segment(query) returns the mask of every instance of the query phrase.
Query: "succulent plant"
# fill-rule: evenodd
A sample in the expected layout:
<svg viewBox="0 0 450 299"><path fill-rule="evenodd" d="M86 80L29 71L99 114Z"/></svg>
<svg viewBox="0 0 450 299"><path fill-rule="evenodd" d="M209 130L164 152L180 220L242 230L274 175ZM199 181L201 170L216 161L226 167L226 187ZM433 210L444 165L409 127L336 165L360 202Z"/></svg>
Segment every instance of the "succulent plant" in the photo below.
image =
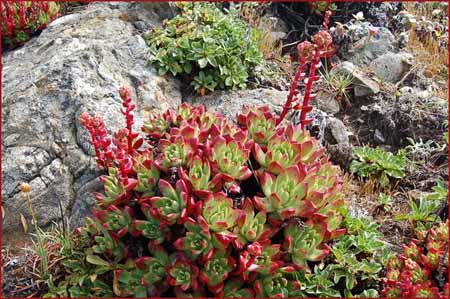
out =
<svg viewBox="0 0 450 299"><path fill-rule="evenodd" d="M254 288L258 297L277 298L284 298L289 297L290 294L294 294L301 287L299 282L289 277L289 274L295 272L295 267L290 266L280 268L276 271L270 275L264 277L260 279L256 280Z"/></svg>
<svg viewBox="0 0 450 299"><path fill-rule="evenodd" d="M233 203L232 199L228 198L224 193L220 192L213 195L210 195L205 201L203 205L202 214L208 225L210 230L214 232L220 233L229 231L235 225L237 220L240 215L239 211L233 208Z"/></svg>
<svg viewBox="0 0 450 299"><path fill-rule="evenodd" d="M160 176L160 172L154 162L152 155L144 155L135 157L135 161L133 167L134 172L135 170L138 183L133 189L138 192L141 192L143 197L153 196Z"/></svg>
<svg viewBox="0 0 450 299"><path fill-rule="evenodd" d="M208 157L211 162L214 173L220 173L225 181L232 181L236 179L242 181L247 179L251 176L251 172L247 165L247 162L249 158L251 144L247 143L245 145L236 140L229 140L219 136L214 138L208 146L207 150L208 152Z"/></svg>
<svg viewBox="0 0 450 299"><path fill-rule="evenodd" d="M171 257L172 260L169 267L167 271L168 275L168 283L172 286L176 287L184 291L188 290L190 288L197 289L198 283L198 278L199 270L197 266L193 264L187 259L183 255Z"/></svg>
<svg viewBox="0 0 450 299"><path fill-rule="evenodd" d="M176 240L174 243L175 248L180 251L184 252L185 256L191 260L195 260L200 257L205 260L210 259L213 253L213 247L212 236L207 223L202 217L198 217L198 222L196 222L190 217L184 224L187 230L186 235Z"/></svg>
<svg viewBox="0 0 450 299"><path fill-rule="evenodd" d="M138 219L134 220L132 225L133 231L131 232L133 236L139 236L141 235L151 240L156 244L159 244L163 242L165 238L165 233L167 233L167 229L164 229L164 227L161 227L161 222L153 216L151 212L152 208L149 204L144 202L140 205L142 211L147 218L144 220Z"/></svg>
<svg viewBox="0 0 450 299"><path fill-rule="evenodd" d="M109 175L100 178L104 185L105 195L102 195L96 192L96 198L102 207L106 207L113 204L118 205L122 203L127 200L129 196L129 192L138 185L138 180L131 178L127 178L124 180L120 179L118 169L110 167L109 170Z"/></svg>
<svg viewBox="0 0 450 299"><path fill-rule="evenodd" d="M236 241L238 245L235 247L241 247L248 242L252 242L257 241L261 239L265 239L270 236L271 232L269 228L266 224L267 217L265 211L260 211L255 214L253 205L251 199L245 199L242 208L242 213L240 217L237 222L237 225L234 230L238 237Z"/></svg>
<svg viewBox="0 0 450 299"><path fill-rule="evenodd" d="M384 286L382 292L382 296L393 297L430 298L445 298L446 294L448 295L449 285L445 278L448 270L448 235L440 234L448 232L448 221L437 226L427 231L418 233L418 239L414 239L408 246L403 246L403 253L397 256L392 256L388 263L386 276L383 280Z"/></svg>
<svg viewBox="0 0 450 299"><path fill-rule="evenodd" d="M256 144L264 145L268 143L269 139L275 134L276 130L276 119L272 113L270 112L270 108L267 106L262 106L255 109L245 106L242 114L238 115L238 122L240 126L244 127L248 130L250 137L254 140Z"/></svg>
<svg viewBox="0 0 450 299"><path fill-rule="evenodd" d="M0 6L2 33L2 46L4 47L13 48L21 45L30 39L32 35L45 28L51 21L57 17L60 9L60 4L55 1L35 2L37 1L10 1L1 2Z"/></svg>
<svg viewBox="0 0 450 299"><path fill-rule="evenodd" d="M155 138L157 139L162 137L166 134L168 130L170 125L174 118L174 113L172 110L168 110L162 114L156 113L152 113L149 117L144 123L142 130L145 134L151 138Z"/></svg>
<svg viewBox="0 0 450 299"><path fill-rule="evenodd" d="M330 249L327 245L323 243L324 237L320 230L311 225L307 225L303 228L296 224L289 224L285 230L285 247L288 252L291 253L293 263L299 266L303 267L307 266L307 261L319 261L329 254Z"/></svg>
<svg viewBox="0 0 450 299"><path fill-rule="evenodd" d="M123 236L130 230L132 222L134 212L131 208L127 206L121 209L114 205L110 205L106 210L101 210L94 212L97 219L103 222L103 226L109 231L117 238L119 238Z"/></svg>
<svg viewBox="0 0 450 299"><path fill-rule="evenodd" d="M265 153L259 145L255 142L254 150L254 154L257 161L260 165L267 169L271 172L275 174L280 174L284 172L288 167L294 166L300 163L302 158L302 153L301 155L302 148L301 144L292 141L285 137L280 134L274 134L268 142L267 147L267 152Z"/></svg>
<svg viewBox="0 0 450 299"><path fill-rule="evenodd" d="M159 246L153 246L149 249L151 249L152 257L145 256L137 259L136 262L136 267L144 272L142 279L142 282L147 285L154 284L164 279L166 275L166 268L169 263L169 258L167 254L163 248Z"/></svg>
<svg viewBox="0 0 450 299"><path fill-rule="evenodd" d="M138 297L145 297L147 292L145 286L141 284L144 274L145 273L138 268L128 270L122 269L117 270L114 272L116 284L114 286L114 290L116 294L120 296L127 297L131 295Z"/></svg>
<svg viewBox="0 0 450 299"><path fill-rule="evenodd" d="M191 185L194 193L201 198L205 198L213 192L217 192L220 188L222 184L222 178L220 174L216 174L211 180L211 170L210 163L207 159L203 161L199 156L195 156L192 160L190 168L188 174L182 169L184 168L179 168L180 173L180 177Z"/></svg>
<svg viewBox="0 0 450 299"><path fill-rule="evenodd" d="M341 182L337 169L324 157L317 141L299 127L275 125L275 120L266 107L252 112L249 107L240 117L241 129L216 113L205 111L204 106L194 107L183 104L178 110L150 116L155 125L145 124L143 130L148 136L149 147L145 147L141 138L130 129L133 119L130 114L134 107L129 99L131 92L122 88L122 95L127 128L120 130L109 140L101 118L83 115L83 123L88 126L96 144L99 166L108 166L109 173L102 178L105 186L105 194L97 194L98 207L95 213L96 221L88 221L89 225L81 229L86 239L95 238L94 252L110 259L111 254L117 261L128 258L126 263L116 275L117 283L114 291L116 295L142 294L144 290L138 284L151 287L157 293L172 287L175 294L182 296L192 294L222 296L236 289L236 295L285 296L298 293L298 283L289 273L307 267L307 263L323 260L329 252L327 242L345 232L340 226L341 218L339 210L343 203L340 191ZM132 258L124 241L133 238L148 246L150 254ZM253 177L260 185L264 198L257 190L245 197L244 182L248 182ZM282 244L271 243L271 237L283 231L285 241L283 247L289 257L282 258ZM295 219L306 222L305 227L299 227ZM252 157L256 160L255 170L250 168ZM170 250L164 249L169 243L173 244ZM152 287L161 284L160 290ZM231 255L236 249L240 254Z"/></svg>
<svg viewBox="0 0 450 299"><path fill-rule="evenodd" d="M196 145L190 140L185 140L181 135L174 135L171 140L165 139L159 139L159 146L162 154L157 158L156 162L159 167L166 170L172 167L186 166L192 154L195 150Z"/></svg>
<svg viewBox="0 0 450 299"><path fill-rule="evenodd" d="M164 22L161 27L154 26L144 36L149 46L150 52L150 62L156 66L160 75L170 73L175 76L188 76L191 84L199 95L203 95L208 91L212 91L216 89L236 89L245 87L247 79L254 66L262 62L262 55L258 46L259 36L258 31L247 26L240 17L237 9L232 9L227 12L223 11L213 3L202 2L186 3L176 3L180 12L173 18Z"/></svg>
<svg viewBox="0 0 450 299"><path fill-rule="evenodd" d="M222 296L219 297L228 298L252 298L254 297L254 293L253 289L249 288L245 288L243 287L244 283L244 281L237 279L229 279L225 284L223 289Z"/></svg>
<svg viewBox="0 0 450 299"><path fill-rule="evenodd" d="M159 190L163 196L157 196L149 198L150 199L145 198L141 200L141 204L148 202L151 204L152 208L150 212L154 217L162 222L160 225L171 225L177 222L177 221L182 223L187 217L189 210L194 209L194 202L183 180L178 180L176 184L176 188L173 188L171 184L167 181L160 179L159 182Z"/></svg>
<svg viewBox="0 0 450 299"><path fill-rule="evenodd" d="M253 243L247 246L246 250L241 253L239 257L239 268L235 274L239 274L244 280L249 280L249 276L253 274L259 273L264 275L268 275L275 272L279 268L283 265L283 261L280 260L281 255L280 246L279 244L270 244L270 239L265 239L265 240Z"/></svg>
<svg viewBox="0 0 450 299"><path fill-rule="evenodd" d="M216 251L211 257L205 264L203 268L199 274L199 279L207 285L209 290L213 293L216 294L223 290L224 285L224 281L228 278L229 274L235 267L236 261L231 257L226 255L221 251Z"/></svg>
<svg viewBox="0 0 450 299"><path fill-rule="evenodd" d="M313 207L306 206L308 202L303 200L307 194L307 184L303 180L306 175L306 170L296 165L287 169L277 177L267 172L263 173L261 177L261 186L266 197L260 198L256 196L254 198L254 202L257 208L268 213L273 213L278 219L285 219L294 216L305 216L309 213L313 213Z"/></svg>
<svg viewBox="0 0 450 299"><path fill-rule="evenodd" d="M150 114L142 129L143 137L133 130L135 104L131 100L132 91L121 87L122 110L125 120L124 127L109 137L102 118L83 113L80 121L89 130L99 166L107 169L109 173L102 177L105 191L96 195L97 203L93 219L87 219L85 225L77 230L84 241L83 252L89 253L89 260L100 265L91 271L102 281L109 283L115 296L242 297L294 297L303 294L302 283L308 283L311 290L324 279L316 280L300 273L311 273L309 266L327 262L325 257L330 251L329 242L347 231L341 227L343 199L338 169L329 162L318 142L301 126L287 125L278 121L268 108L245 108L236 124L217 113L206 111L204 106L191 106L184 102L178 109ZM61 284L62 294L69 293L63 279ZM90 293L79 290L77 294ZM68 274L64 279L73 279ZM182 51L176 47L172 51Z"/></svg>

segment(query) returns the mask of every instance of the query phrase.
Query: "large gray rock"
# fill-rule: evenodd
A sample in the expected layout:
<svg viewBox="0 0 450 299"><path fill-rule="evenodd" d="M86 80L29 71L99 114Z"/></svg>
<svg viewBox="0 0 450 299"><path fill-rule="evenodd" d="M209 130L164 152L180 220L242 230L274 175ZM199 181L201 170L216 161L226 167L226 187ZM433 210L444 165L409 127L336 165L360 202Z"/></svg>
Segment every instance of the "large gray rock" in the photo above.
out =
<svg viewBox="0 0 450 299"><path fill-rule="evenodd" d="M339 112L340 110L340 104L336 99L336 94L334 94L328 91L324 90L319 90L316 97L311 101L312 105L325 112L331 114L335 114Z"/></svg>
<svg viewBox="0 0 450 299"><path fill-rule="evenodd" d="M66 215L79 219L88 211L92 200L91 193L101 188L88 134L78 121L80 114L85 111L103 115L108 129L114 131L125 125L120 111L121 102L118 92L120 86L126 85L131 87L137 107L135 128L139 129L142 122L142 110L174 108L182 102L179 86L173 79L160 77L155 70L147 65L147 46L132 22L140 20L149 24L161 21L138 3L96 3L75 14L64 16L54 21L39 37L35 38L21 48L3 55L2 150L2 198L6 216L2 223L4 232L15 230L20 226L19 212L29 219L28 209L23 195L16 187L22 182L28 182L32 188L30 195L40 225L44 225L60 216L60 205Z"/></svg>
<svg viewBox="0 0 450 299"><path fill-rule="evenodd" d="M339 144L331 144L327 146L327 151L332 161L333 162L341 167L346 170L349 170L350 165L355 156L353 152L353 146L349 144L341 143Z"/></svg>
<svg viewBox="0 0 450 299"><path fill-rule="evenodd" d="M236 115L241 112L243 105L252 106L268 105L274 112L280 113L288 95L288 91L280 91L273 89L269 89L259 88L261 89L249 90L227 91L216 91L208 95L201 97L194 97L188 101L192 104L204 104L208 108L213 108L215 111L220 113L232 120L236 120Z"/></svg>
<svg viewBox="0 0 450 299"><path fill-rule="evenodd" d="M376 76L386 81L393 83L400 81L403 77L410 69L413 63L413 57L411 54L404 52L400 52L398 53L387 53L379 57L371 62L369 66L372 71L376 74Z"/></svg>
<svg viewBox="0 0 450 299"><path fill-rule="evenodd" d="M359 66L366 65L375 59L384 54L388 52L398 52L398 46L395 39L394 35L387 28L383 27L378 28L378 30L375 35L370 36L369 34L370 24L366 23L354 25L355 27L360 28L363 37L353 44L351 48L348 53L344 53L344 58Z"/></svg>
<svg viewBox="0 0 450 299"><path fill-rule="evenodd" d="M326 130L331 134L332 138L328 138L330 143L335 144L347 144L349 143L349 139L347 129L341 120L337 119L338 118L331 117L328 121Z"/></svg>

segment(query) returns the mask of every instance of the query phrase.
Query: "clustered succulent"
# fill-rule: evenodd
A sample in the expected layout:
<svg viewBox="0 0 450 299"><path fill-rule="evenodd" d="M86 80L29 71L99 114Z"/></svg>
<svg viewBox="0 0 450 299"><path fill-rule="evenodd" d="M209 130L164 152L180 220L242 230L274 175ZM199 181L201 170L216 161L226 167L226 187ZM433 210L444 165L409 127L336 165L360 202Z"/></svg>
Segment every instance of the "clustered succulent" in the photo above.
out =
<svg viewBox="0 0 450 299"><path fill-rule="evenodd" d="M218 89L229 89L244 88L254 66L263 63L262 55L258 47L258 32L254 29L248 27L240 18L236 9L231 9L224 12L215 3L201 2L180 2L176 4L180 11L175 17L163 23L162 27L152 27L145 36L150 49L150 62L156 66L160 74L170 73L175 76L184 75L198 93L202 94Z"/></svg>
<svg viewBox="0 0 450 299"><path fill-rule="evenodd" d="M60 7L58 3L54 1L1 1L0 6L2 33L2 47L12 48L20 45L31 38L31 35L47 26L53 19L57 17Z"/></svg>
<svg viewBox="0 0 450 299"><path fill-rule="evenodd" d="M382 295L388 297L419 298L449 298L450 289L448 279L448 221L436 226L428 231L422 231L418 233L418 237L411 242L408 246L403 246L403 253L390 259L388 263L386 276L383 280L384 284Z"/></svg>
<svg viewBox="0 0 450 299"><path fill-rule="evenodd" d="M282 124L276 125L276 118L267 107L245 108L235 124L224 117L201 106L192 107L184 103L178 109L151 115L142 128L143 137L133 130L133 105L130 90L122 87L120 93L123 103L123 112L127 126L109 137L101 117L83 113L79 119L91 135L99 167L108 171L102 178L105 192L96 194L97 204L94 214L78 232L89 244L86 248L87 261L101 268L100 272L90 284L99 280L107 284L112 282L112 292L118 296L184 296L188 295L242 297L287 297L299 290L301 283L294 274L298 272L309 272L311 266L321 262L330 252L329 241L346 232L340 227L342 216L339 210L343 202L338 168L329 162L318 142L299 126ZM140 249L130 248L131 243Z"/></svg>

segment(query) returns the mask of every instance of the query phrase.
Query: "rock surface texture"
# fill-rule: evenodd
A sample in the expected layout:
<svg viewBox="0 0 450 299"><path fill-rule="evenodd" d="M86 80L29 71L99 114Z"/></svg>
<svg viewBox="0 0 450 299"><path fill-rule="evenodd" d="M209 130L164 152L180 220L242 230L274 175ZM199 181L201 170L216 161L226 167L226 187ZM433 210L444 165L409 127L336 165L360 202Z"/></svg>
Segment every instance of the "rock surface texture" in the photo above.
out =
<svg viewBox="0 0 450 299"><path fill-rule="evenodd" d="M195 97L188 101L194 105L198 104L204 104L206 108L212 108L217 112L222 114L231 120L236 120L236 115L242 111L242 105L253 106L267 105L275 112L280 113L288 95L288 91L279 91L274 89L258 88L260 89L248 90L224 91L216 91L208 95L201 97Z"/></svg>
<svg viewBox="0 0 450 299"><path fill-rule="evenodd" d="M120 112L121 102L118 91L121 85L131 86L137 107L136 130L142 123L142 112L151 109L175 108L181 101L180 85L173 79L160 77L154 69L147 65L147 47L134 23L154 24L160 22L157 16L138 3L95 3L78 13L60 17L37 37L20 49L3 54L2 107L2 192L3 206L6 215L3 221L3 232L13 231L20 227L19 212L30 219L25 199L17 187L22 182L28 182L32 188L30 195L40 225L45 225L61 216L60 210L77 221L90 210L89 204L93 202L91 193L101 188L87 131L81 127L78 120L81 113L86 111L103 115L108 129L114 131L124 125Z"/></svg>

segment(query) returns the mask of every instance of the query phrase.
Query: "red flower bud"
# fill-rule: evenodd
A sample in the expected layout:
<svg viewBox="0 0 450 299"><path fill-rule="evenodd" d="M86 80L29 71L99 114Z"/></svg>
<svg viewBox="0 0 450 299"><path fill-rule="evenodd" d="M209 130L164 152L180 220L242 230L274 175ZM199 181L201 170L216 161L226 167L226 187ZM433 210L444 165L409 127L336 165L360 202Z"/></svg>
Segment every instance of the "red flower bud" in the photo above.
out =
<svg viewBox="0 0 450 299"><path fill-rule="evenodd" d="M309 61L312 57L314 50L314 45L307 41L303 41L305 42L300 43L297 47L299 58L299 60L304 61Z"/></svg>
<svg viewBox="0 0 450 299"><path fill-rule="evenodd" d="M317 47L319 51L326 51L331 46L332 42L332 38L329 32L325 31L320 31L320 32L313 36L313 40Z"/></svg>

